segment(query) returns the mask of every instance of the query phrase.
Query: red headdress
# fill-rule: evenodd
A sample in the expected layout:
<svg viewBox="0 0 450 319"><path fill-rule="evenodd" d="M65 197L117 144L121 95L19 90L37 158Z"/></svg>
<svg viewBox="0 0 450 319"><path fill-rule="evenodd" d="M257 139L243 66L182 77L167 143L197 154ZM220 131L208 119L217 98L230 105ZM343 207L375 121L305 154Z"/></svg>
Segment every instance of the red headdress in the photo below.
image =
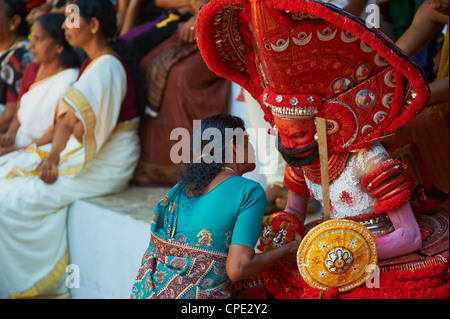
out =
<svg viewBox="0 0 450 319"><path fill-rule="evenodd" d="M316 1L294 0L212 0L200 10L198 21L198 46L208 67L220 76L228 78L248 91L260 104L265 113L265 118L273 127L275 115L290 117L319 116L327 119L328 149L334 152L350 151L368 146L371 141L396 130L414 118L426 103L431 93L420 69L386 37L375 28L366 27L365 22L333 6Z"/></svg>

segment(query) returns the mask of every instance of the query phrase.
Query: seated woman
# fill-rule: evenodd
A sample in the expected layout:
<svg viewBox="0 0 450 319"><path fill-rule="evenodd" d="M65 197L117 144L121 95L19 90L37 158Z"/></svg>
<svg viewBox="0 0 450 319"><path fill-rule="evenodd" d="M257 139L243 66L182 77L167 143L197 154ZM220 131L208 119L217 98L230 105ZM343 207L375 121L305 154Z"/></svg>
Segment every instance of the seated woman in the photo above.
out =
<svg viewBox="0 0 450 319"><path fill-rule="evenodd" d="M118 55L119 47L116 42L107 42L116 32L116 21L113 6L109 0L75 0L74 4L80 9L80 26L75 28L64 27L66 38L72 46L82 48L90 58L82 67L81 75L63 96L63 117L55 132L52 143L20 154L15 160L0 165L0 263L0 296L6 298L31 298L39 296L67 296L64 272L68 262L68 248L66 222L68 206L77 199L97 196L120 191L126 187L133 174L139 154L137 104L141 99L137 98L131 65ZM38 175L43 169L43 159L58 151L63 149L57 160L57 175L50 185L41 180ZM80 120L82 124L71 126L74 118ZM69 138L63 133L72 130Z"/></svg>
<svg viewBox="0 0 450 319"><path fill-rule="evenodd" d="M29 54L27 37L29 33L29 26L25 19L26 17L26 7L23 0L0 0L0 138L7 129L16 111L20 85L24 70L32 60L30 52Z"/></svg>
<svg viewBox="0 0 450 319"><path fill-rule="evenodd" d="M19 108L5 135L0 137L0 156L18 149L25 148L32 143L38 146L44 145L51 142L58 117L56 113L57 108L64 93L77 79L79 62L77 54L67 42L61 26L65 19L64 14L47 14L37 19L33 26L32 33L33 38L29 45L33 58L33 63L26 69L21 86Z"/></svg>
<svg viewBox="0 0 450 319"><path fill-rule="evenodd" d="M220 114L205 119L194 130L194 136L202 136L201 146L202 156L194 155L197 160L187 165L182 179L158 204L155 210L151 228L151 240L134 284L131 297L136 299L147 298L161 299L226 298L232 297L232 282L254 277L277 261L294 256L300 241L294 241L279 248L265 253L255 254L254 248L260 232L266 201L264 189L255 182L242 177L244 173L252 171L255 167L254 149L249 141L242 119L229 115ZM209 134L210 140L204 140L205 134ZM230 128L235 135L229 137ZM213 143L214 149L206 151Z"/></svg>
<svg viewBox="0 0 450 319"><path fill-rule="evenodd" d="M207 1L203 0L192 1L192 15L185 23L179 23L176 32L150 51L140 62L147 83L148 93L148 101L147 116L141 125L140 136L142 145L141 156L135 176L136 184L143 186L149 186L161 184L174 185L183 169L183 165L173 163L170 158L170 151L175 142L170 139L170 135L173 129L182 127L191 132L193 128L193 119L204 118L215 114L228 112L229 98L231 83L230 81L218 76L208 69L198 49L196 39L196 25L199 9Z"/></svg>

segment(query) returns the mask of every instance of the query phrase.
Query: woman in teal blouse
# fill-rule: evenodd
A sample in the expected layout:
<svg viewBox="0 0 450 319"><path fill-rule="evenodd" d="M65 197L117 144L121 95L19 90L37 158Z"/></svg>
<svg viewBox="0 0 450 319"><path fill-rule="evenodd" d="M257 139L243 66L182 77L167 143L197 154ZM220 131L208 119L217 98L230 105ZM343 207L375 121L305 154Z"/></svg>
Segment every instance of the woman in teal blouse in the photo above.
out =
<svg viewBox="0 0 450 319"><path fill-rule="evenodd" d="M241 176L255 169L254 149L250 143L242 119L229 115L221 114L205 119L194 131L194 135L198 129L202 137L201 150L206 150L191 164L187 164L182 180L159 202L155 210L151 226L151 239L132 289L131 298L173 299L178 298L231 298L232 282L252 278L279 260L294 257L300 241L292 242L274 250L256 255L254 248L260 233L266 202L265 193L262 187L257 183ZM239 134L229 137L230 128ZM205 134L211 138L205 140Z"/></svg>

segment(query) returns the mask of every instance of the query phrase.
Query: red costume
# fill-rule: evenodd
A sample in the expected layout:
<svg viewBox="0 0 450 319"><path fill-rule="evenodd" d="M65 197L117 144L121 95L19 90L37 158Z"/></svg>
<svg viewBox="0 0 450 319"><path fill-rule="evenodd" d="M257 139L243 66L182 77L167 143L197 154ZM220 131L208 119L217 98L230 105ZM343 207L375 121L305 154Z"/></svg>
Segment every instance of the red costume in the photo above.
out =
<svg viewBox="0 0 450 319"><path fill-rule="evenodd" d="M373 148L373 142L393 132L413 119L426 103L430 95L428 87L419 68L388 39L374 28L367 27L364 22L333 6L314 1L246 0L212 0L200 12L198 22L198 46L208 67L220 76L230 79L249 91L260 104L265 114L265 119L273 126L281 121L294 120L298 123L317 117L326 118L327 131L329 183L335 182L345 174L352 177L353 172L344 172L351 161L362 160L356 153ZM360 188L367 188L374 202L362 203L357 207L374 207L371 211L361 212L362 217L355 213L341 215L336 204L335 217L353 219L365 223L368 219L379 218L379 227L389 228L389 224L384 222L385 214L400 207L409 201L411 193L417 183L405 173L405 167L397 160L384 160L371 174L352 180ZM304 134L300 134L296 146L287 145L295 138L288 125L282 127L286 132L280 132L282 145L290 149L299 149L303 158L311 160L288 162L285 177L286 186L292 191L300 195L309 195L316 185L321 184L316 141L304 143L309 131L305 127ZM263 274L269 292L276 297L317 297L318 292L307 286L294 267L280 263ZM448 263L445 257L436 257L419 267L415 256L402 260L416 263L396 270L418 269L437 280L434 286L440 291L421 297L448 297ZM411 278L418 279L416 275L387 272L392 268L385 268L384 278L403 278L401 286L405 298L418 296L408 292ZM380 298L380 292L358 287L345 294L350 297ZM341 188L337 202L346 203L350 207L356 198ZM402 297L392 290L392 294L385 293L384 297ZM276 234L279 230L272 224L271 232Z"/></svg>

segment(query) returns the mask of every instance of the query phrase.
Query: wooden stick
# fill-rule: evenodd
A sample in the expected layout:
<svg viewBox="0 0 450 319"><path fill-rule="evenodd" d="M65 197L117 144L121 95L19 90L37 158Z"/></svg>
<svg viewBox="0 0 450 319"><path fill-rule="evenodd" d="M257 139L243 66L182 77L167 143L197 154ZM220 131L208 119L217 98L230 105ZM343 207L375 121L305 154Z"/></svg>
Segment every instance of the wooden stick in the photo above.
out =
<svg viewBox="0 0 450 319"><path fill-rule="evenodd" d="M324 216L324 220L330 220L330 204L329 183L328 160L327 138L326 125L326 119L322 118L316 117L316 126L318 137L319 154L320 162L321 176L322 184L323 202Z"/></svg>

